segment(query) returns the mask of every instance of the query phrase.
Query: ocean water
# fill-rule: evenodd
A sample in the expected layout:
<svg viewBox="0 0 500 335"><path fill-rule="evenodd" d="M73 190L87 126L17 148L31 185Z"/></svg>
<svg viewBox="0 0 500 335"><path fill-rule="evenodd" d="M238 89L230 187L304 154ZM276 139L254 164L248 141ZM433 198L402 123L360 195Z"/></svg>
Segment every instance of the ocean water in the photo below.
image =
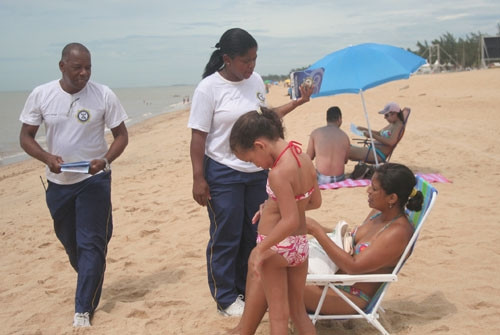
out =
<svg viewBox="0 0 500 335"><path fill-rule="evenodd" d="M129 126L140 122L157 115L183 109L189 108L189 102L195 89L195 85L174 85L176 86L131 88L112 88L119 98L129 117L126 123ZM19 144L19 133L21 126L19 119L20 114L24 106L26 100L31 91L18 91L16 92L0 92L0 113L1 117L0 128L0 166L27 159L28 157L21 148ZM37 140L44 147L45 141L43 125L37 133Z"/></svg>

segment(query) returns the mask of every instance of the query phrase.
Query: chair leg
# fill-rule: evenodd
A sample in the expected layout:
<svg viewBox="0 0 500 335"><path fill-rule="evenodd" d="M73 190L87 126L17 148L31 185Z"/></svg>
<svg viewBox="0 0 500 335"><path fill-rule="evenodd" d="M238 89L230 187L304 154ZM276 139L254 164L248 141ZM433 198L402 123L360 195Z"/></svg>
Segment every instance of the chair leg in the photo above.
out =
<svg viewBox="0 0 500 335"><path fill-rule="evenodd" d="M384 335L390 335L387 331L378 320L374 316L370 316L367 320L369 320L367 321Z"/></svg>
<svg viewBox="0 0 500 335"><path fill-rule="evenodd" d="M314 314L311 318L313 325L317 322L321 309L326 297L329 287L328 285L325 285L322 292L318 305Z"/></svg>
<svg viewBox="0 0 500 335"><path fill-rule="evenodd" d="M377 317L376 310L369 314L366 313L362 310L349 299L345 294L332 284L329 284L329 287L340 297L361 315L364 319L378 330L384 335L390 335L382 325L377 319Z"/></svg>

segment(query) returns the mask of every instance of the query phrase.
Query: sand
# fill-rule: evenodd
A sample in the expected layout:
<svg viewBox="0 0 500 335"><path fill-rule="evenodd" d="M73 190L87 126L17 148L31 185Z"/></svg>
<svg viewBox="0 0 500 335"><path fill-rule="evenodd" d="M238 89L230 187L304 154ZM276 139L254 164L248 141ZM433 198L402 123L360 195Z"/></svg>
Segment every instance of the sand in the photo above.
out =
<svg viewBox="0 0 500 335"><path fill-rule="evenodd" d="M192 180L189 153L190 132L187 126L188 110L159 116L130 128L130 142L124 154L113 165L114 235L109 245L108 264L101 302L95 314L92 328L75 330L71 327L76 276L69 264L65 252L54 234L40 178L44 173L43 165L33 159L0 168L0 268L0 334L218 334L237 323L237 319L219 317L209 291L206 278L205 246L208 240L208 220L206 210L195 203L191 195ZM381 321L392 334L497 334L500 321L500 269L500 244L498 195L500 187L500 143L497 137L500 120L500 69L423 75L386 84L364 93L372 127L379 130L386 122L376 112L387 102L393 100L412 109L406 133L394 153L391 161L404 163L417 172L438 172L453 182L434 184L439 192L437 202L424 227L415 251L386 296ZM365 124L360 95L347 94L315 99L285 117L286 137L306 144L311 131L325 123L325 110L337 104L343 111L344 129L348 132L350 123ZM359 223L368 213L366 187L322 191L323 206L309 215L332 227L342 218L352 225ZM318 334L377 334L376 330L362 320L347 322L323 322L317 325ZM268 104L277 106L288 101L285 87L273 86L268 96ZM258 329L258 334L270 334L266 318ZM352 171L353 162L345 170Z"/></svg>

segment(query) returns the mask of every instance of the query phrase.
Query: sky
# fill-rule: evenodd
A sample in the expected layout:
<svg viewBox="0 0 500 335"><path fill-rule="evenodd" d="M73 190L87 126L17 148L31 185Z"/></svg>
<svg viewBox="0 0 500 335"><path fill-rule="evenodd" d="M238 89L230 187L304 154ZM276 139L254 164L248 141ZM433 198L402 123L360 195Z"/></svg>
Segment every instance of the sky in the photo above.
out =
<svg viewBox="0 0 500 335"><path fill-rule="evenodd" d="M253 0L180 0L90 0L82 1L60 0L0 0L0 91L30 90L38 85L60 77L58 65L62 48L69 42L79 42L87 46L92 55L92 80L105 84L113 88L197 84L210 55L223 32L234 27L246 29L259 44L256 71L262 75L273 74L287 74L293 69L308 66L325 55L348 46L366 42L387 44L417 50L416 42L430 42L448 32L457 38L478 32L492 36L497 34L500 21L500 0L448 0L434 1L384 0L380 1L366 0L317 0L313 1Z"/></svg>

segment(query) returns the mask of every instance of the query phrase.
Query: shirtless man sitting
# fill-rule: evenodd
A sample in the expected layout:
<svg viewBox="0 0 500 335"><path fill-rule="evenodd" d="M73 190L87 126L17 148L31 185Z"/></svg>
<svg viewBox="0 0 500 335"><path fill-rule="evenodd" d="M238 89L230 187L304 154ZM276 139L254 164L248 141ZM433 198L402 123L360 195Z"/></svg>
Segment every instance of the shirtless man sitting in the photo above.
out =
<svg viewBox="0 0 500 335"><path fill-rule="evenodd" d="M315 160L318 182L319 185L341 181L345 179L344 170L344 166L348 159L350 144L348 136L340 127L342 123L342 115L339 107L335 106L327 109L327 125L316 129L311 133L308 145L307 152L311 159Z"/></svg>

